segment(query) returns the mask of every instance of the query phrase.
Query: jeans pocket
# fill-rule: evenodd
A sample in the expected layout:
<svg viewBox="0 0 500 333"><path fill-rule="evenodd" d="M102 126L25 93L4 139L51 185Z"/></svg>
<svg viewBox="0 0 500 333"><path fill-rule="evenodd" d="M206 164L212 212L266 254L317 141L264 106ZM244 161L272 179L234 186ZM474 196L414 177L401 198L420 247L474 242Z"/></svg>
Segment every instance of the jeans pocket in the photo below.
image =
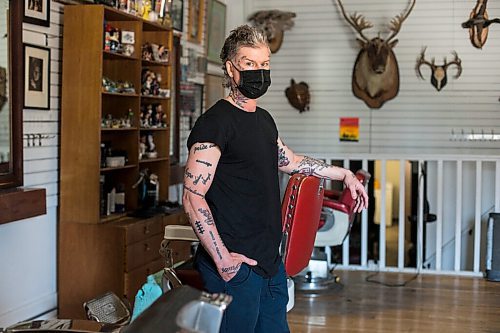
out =
<svg viewBox="0 0 500 333"><path fill-rule="evenodd" d="M251 269L247 264L243 263L242 263L238 271L227 283L228 285L232 287L236 287L246 282L248 279L251 273Z"/></svg>

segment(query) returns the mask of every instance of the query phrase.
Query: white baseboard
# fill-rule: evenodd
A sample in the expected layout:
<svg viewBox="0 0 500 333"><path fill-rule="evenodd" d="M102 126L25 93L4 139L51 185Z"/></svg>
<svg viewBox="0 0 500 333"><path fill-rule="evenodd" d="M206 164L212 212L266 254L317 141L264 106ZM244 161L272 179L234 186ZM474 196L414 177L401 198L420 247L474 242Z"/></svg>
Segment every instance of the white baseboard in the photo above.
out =
<svg viewBox="0 0 500 333"><path fill-rule="evenodd" d="M55 316L51 318L55 318L57 315L57 293L51 293L38 298L25 303L25 304L9 311L5 313L0 313L0 326L5 328L19 322L31 318L44 319L48 319L44 316L51 315L52 317L52 312L55 312Z"/></svg>

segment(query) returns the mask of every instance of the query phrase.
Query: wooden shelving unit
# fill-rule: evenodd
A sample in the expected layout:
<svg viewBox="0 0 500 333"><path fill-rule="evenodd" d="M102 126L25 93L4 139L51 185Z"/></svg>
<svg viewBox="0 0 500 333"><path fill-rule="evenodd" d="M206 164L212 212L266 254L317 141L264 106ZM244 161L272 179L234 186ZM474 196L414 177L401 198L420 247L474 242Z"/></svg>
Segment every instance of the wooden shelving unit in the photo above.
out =
<svg viewBox="0 0 500 333"><path fill-rule="evenodd" d="M160 183L159 200L168 200L170 126L163 128L140 128L140 113L142 104L161 104L167 120L170 120L170 99L156 96L141 96L141 78L143 69L148 68L162 75L161 88L171 89L171 65L141 60L141 46L147 42L165 45L171 53L173 40L172 31L162 26L102 5L77 5L65 7L61 132L60 195L60 212L58 259L58 280L59 314L61 318L84 318L83 303L110 290L132 302L137 290L146 279L147 274L154 273L163 266L158 250L162 239L164 225L172 223L186 223L182 212L177 212L175 216L161 215L148 218L128 218L127 213L140 209L138 189L131 186L139 179L140 171L145 168L158 175ZM134 53L130 56L104 50L104 22L118 29L135 32ZM106 187L123 186L125 195L125 212L102 216L102 191L100 181L104 176ZM114 149L126 152L127 160L126 165L121 167L101 167L101 145L104 141ZM146 131L153 135L158 158L139 161L139 143L141 135ZM128 81L134 85L136 93L114 93L103 91L102 82L103 76L115 81ZM118 119L133 112L131 128L102 128L102 119L108 115Z"/></svg>

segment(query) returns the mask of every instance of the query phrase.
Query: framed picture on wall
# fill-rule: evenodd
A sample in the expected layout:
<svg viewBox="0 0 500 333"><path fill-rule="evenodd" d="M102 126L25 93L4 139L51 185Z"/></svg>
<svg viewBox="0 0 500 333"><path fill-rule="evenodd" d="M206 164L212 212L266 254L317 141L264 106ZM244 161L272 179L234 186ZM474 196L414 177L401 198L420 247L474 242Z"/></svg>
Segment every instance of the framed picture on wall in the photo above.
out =
<svg viewBox="0 0 500 333"><path fill-rule="evenodd" d="M37 109L50 109L50 49L34 45L24 44L24 108Z"/></svg>
<svg viewBox="0 0 500 333"><path fill-rule="evenodd" d="M209 0L208 9L207 41L207 60L211 62L220 64L221 62L219 56L224 43L225 38L226 16L226 5L220 1L214 0Z"/></svg>
<svg viewBox="0 0 500 333"><path fill-rule="evenodd" d="M184 5L184 1L182 0L172 0L171 9L171 13L172 27L176 30L182 32L183 30Z"/></svg>
<svg viewBox="0 0 500 333"><path fill-rule="evenodd" d="M225 93L223 85L223 80L224 80L223 76L216 75L210 74L205 74L205 105L207 109L213 105L219 100L223 98Z"/></svg>
<svg viewBox="0 0 500 333"><path fill-rule="evenodd" d="M203 24L205 9L205 0L189 0L188 30L188 40L194 43L201 44L203 36Z"/></svg>
<svg viewBox="0 0 500 333"><path fill-rule="evenodd" d="M23 21L29 23L44 26L50 26L50 0L24 0L24 14ZM21 1L17 0L15 1Z"/></svg>

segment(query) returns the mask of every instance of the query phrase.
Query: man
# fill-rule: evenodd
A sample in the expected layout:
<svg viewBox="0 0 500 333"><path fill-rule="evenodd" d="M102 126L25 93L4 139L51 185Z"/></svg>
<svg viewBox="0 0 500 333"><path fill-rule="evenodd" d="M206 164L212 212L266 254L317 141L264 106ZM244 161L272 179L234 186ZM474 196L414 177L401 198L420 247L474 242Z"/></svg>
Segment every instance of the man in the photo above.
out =
<svg viewBox="0 0 500 333"><path fill-rule="evenodd" d="M233 301L225 312L220 332L270 332L274 333L289 332L286 316L288 297L284 267L278 251L281 238L281 213L278 177L278 170L291 174L298 172L334 180L342 180L350 189L357 201L357 212L368 206L368 198L364 188L350 171L329 165L311 158L294 154L278 136L276 125L268 112L256 105L256 100L266 92L270 84L270 51L264 36L260 31L248 26L240 26L231 32L225 42L220 55L226 80L225 85L231 89L226 98L219 101L198 119L188 139L189 155L185 171L183 205L191 223L201 242L196 258L196 265L202 277L206 290L212 293L223 292L233 296Z"/></svg>

